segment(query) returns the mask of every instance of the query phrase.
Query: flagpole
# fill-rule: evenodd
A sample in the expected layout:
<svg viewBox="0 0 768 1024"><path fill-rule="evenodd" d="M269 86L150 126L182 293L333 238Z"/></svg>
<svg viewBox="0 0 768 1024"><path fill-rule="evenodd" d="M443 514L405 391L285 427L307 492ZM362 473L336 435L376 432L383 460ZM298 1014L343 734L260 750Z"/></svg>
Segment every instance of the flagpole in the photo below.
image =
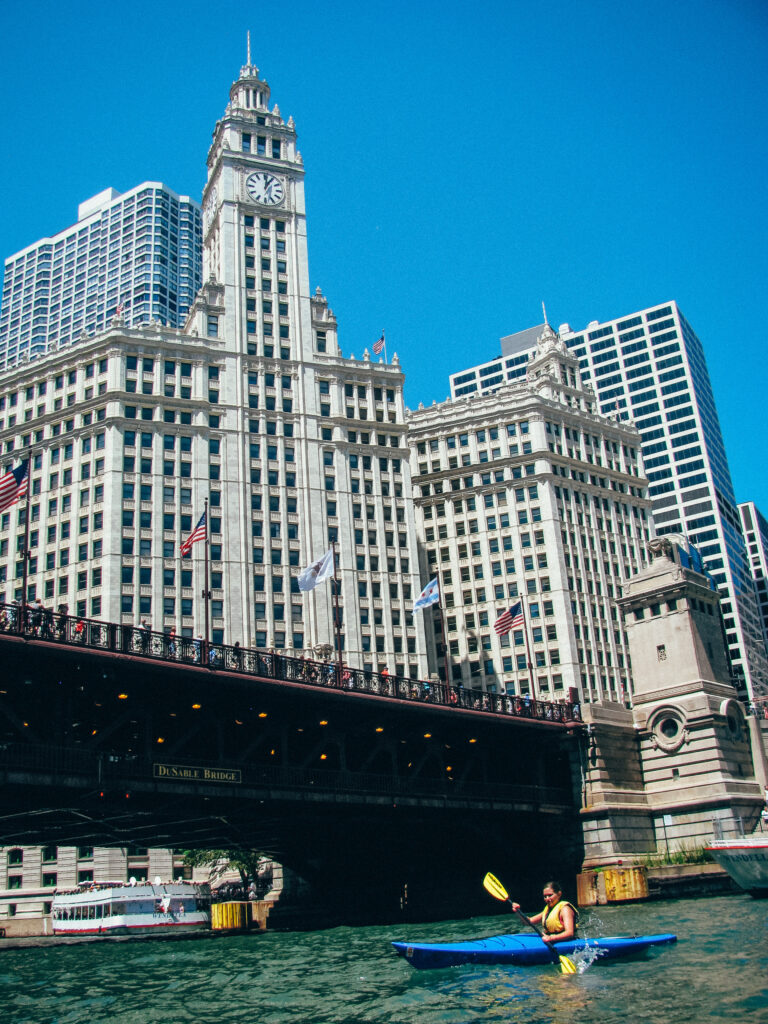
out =
<svg viewBox="0 0 768 1024"><path fill-rule="evenodd" d="M523 630L525 639L527 659L529 672L529 682L533 699L538 700L534 683L533 672L533 665L531 657L531 652L529 644L528 630L528 626L527 622L528 618L522 595L519 595L519 598L524 619Z"/></svg>
<svg viewBox="0 0 768 1024"><path fill-rule="evenodd" d="M448 641L443 608L443 584L440 569L435 565L438 592L438 607L440 618L442 636L444 648L445 693L445 699L447 703L450 695L450 688L451 682L449 672L448 645Z"/></svg>
<svg viewBox="0 0 768 1024"><path fill-rule="evenodd" d="M205 526L205 558L204 581L204 588L203 595L205 603L205 621L204 644L203 656L207 658L207 654L209 642L209 608L210 600L209 577L209 557L210 553L209 536L208 499L206 498L204 504Z"/></svg>
<svg viewBox="0 0 768 1024"><path fill-rule="evenodd" d="M382 331L382 339L384 339L384 354L385 364L388 364L388 358L386 344L385 333L383 329Z"/></svg>
<svg viewBox="0 0 768 1024"><path fill-rule="evenodd" d="M334 621L336 638L337 656L336 672L337 674L337 684L340 688L342 684L342 649L339 610L339 602L337 568L336 539L332 542L333 564L334 613Z"/></svg>
<svg viewBox="0 0 768 1024"><path fill-rule="evenodd" d="M31 472L32 468L31 455L28 448L27 455L28 462L27 469L27 483L25 517L25 525L23 547L22 590L22 599L20 609L20 620L19 633L23 635L26 623L27 613L28 572L29 558L29 538L31 511Z"/></svg>

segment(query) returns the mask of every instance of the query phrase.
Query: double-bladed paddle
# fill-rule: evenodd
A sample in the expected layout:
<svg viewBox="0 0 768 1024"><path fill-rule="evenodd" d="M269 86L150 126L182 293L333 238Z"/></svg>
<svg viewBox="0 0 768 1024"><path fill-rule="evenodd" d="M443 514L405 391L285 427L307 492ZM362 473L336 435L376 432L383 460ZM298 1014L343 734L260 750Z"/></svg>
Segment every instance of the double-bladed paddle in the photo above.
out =
<svg viewBox="0 0 768 1024"><path fill-rule="evenodd" d="M484 888L495 898L500 901L509 903L524 923L534 929L541 939L543 944L551 955L554 964L559 964L562 974L578 974L577 966L567 957L559 954L544 939L543 932L521 910L514 908L513 902L502 884L493 874L487 873L483 881Z"/></svg>

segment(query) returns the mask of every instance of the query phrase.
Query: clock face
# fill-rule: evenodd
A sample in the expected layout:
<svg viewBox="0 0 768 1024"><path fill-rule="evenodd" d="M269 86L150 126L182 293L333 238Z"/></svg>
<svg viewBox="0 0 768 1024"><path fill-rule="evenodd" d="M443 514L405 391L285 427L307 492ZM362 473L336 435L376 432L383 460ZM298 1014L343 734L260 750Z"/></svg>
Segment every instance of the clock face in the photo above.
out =
<svg viewBox="0 0 768 1024"><path fill-rule="evenodd" d="M266 205L279 205L283 201L285 192L283 183L275 176L265 172L253 172L246 179L246 187L249 197L259 203Z"/></svg>

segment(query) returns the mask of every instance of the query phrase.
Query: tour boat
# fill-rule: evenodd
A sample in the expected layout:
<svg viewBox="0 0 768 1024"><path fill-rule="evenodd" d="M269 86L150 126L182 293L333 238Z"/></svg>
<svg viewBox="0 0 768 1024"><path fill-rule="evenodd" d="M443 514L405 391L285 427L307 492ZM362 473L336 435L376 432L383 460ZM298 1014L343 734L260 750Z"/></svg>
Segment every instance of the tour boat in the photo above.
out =
<svg viewBox="0 0 768 1024"><path fill-rule="evenodd" d="M449 943L426 943L392 942L395 951L417 969L434 969L470 964L502 965L519 967L552 964L561 956L571 957L575 954L589 957L614 959L642 954L653 946L666 945L676 941L676 934L665 933L654 935L584 938L557 943L552 949L538 935L516 934L492 936L484 939Z"/></svg>
<svg viewBox="0 0 768 1024"><path fill-rule="evenodd" d="M75 889L56 891L53 898L51 915L53 933L57 935L135 935L180 934L209 931L211 922L211 894L209 884L180 881L164 883L157 878L152 882L131 880L127 883L110 881L81 883Z"/></svg>
<svg viewBox="0 0 768 1024"><path fill-rule="evenodd" d="M755 833L733 839L714 840L706 847L717 863L726 870L737 885L755 897L768 897L768 833Z"/></svg>

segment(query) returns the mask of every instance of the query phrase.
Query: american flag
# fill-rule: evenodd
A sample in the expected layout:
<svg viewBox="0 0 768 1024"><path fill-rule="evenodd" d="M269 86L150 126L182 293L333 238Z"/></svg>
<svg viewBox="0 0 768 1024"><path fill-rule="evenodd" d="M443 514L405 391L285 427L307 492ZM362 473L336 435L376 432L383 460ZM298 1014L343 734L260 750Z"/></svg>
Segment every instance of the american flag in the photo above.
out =
<svg viewBox="0 0 768 1024"><path fill-rule="evenodd" d="M374 355L379 355L382 351L384 347L385 343L385 337L383 331L380 339L374 343L372 347Z"/></svg>
<svg viewBox="0 0 768 1024"><path fill-rule="evenodd" d="M4 511L13 504L17 502L27 494L29 460L25 460L17 467L8 471L0 479L0 512Z"/></svg>
<svg viewBox="0 0 768 1024"><path fill-rule="evenodd" d="M207 527L206 512L204 512L195 528L189 536L182 543L180 547L181 556L184 557L190 552L194 542L207 539Z"/></svg>
<svg viewBox="0 0 768 1024"><path fill-rule="evenodd" d="M524 616L522 606L522 602L518 601L499 616L494 624L494 629L499 636L505 635L513 629L524 624Z"/></svg>

